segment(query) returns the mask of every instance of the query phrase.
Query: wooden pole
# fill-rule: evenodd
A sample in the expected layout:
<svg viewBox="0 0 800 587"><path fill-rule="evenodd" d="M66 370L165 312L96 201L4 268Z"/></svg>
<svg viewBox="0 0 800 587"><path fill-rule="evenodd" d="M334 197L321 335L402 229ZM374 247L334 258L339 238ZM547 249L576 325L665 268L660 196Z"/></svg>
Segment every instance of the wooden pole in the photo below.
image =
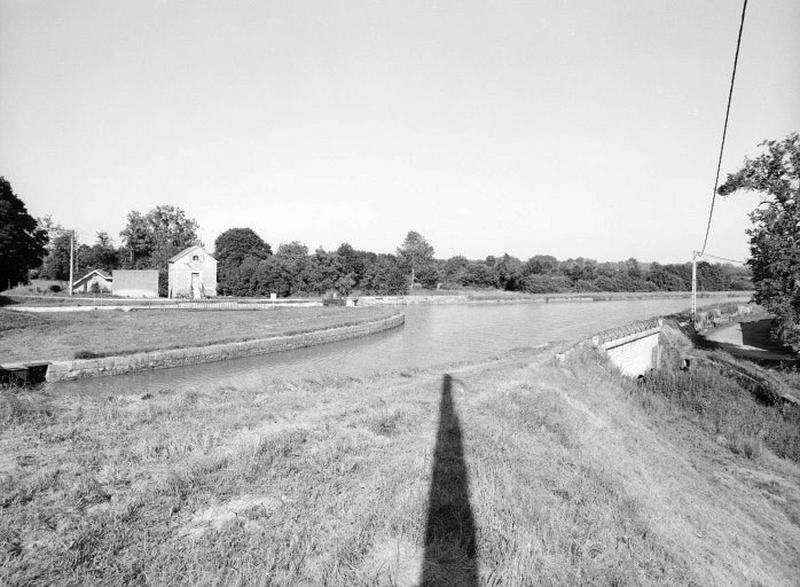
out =
<svg viewBox="0 0 800 587"><path fill-rule="evenodd" d="M699 255L697 251L693 251L692 258L692 283L691 306L691 314L693 322L696 321L697 305L697 259Z"/></svg>
<svg viewBox="0 0 800 587"><path fill-rule="evenodd" d="M69 279L69 296L72 297L73 295L73 290L74 276L73 272L74 264L74 238L75 234L73 229L70 233L70 256Z"/></svg>

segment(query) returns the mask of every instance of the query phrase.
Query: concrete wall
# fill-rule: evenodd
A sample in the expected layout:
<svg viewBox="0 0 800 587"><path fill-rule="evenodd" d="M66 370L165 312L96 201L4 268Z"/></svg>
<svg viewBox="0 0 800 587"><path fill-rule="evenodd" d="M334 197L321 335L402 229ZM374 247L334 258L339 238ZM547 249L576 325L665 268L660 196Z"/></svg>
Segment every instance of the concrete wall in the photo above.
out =
<svg viewBox="0 0 800 587"><path fill-rule="evenodd" d="M112 273L112 293L117 296L136 298L149 298L158 297L158 270L114 270Z"/></svg>
<svg viewBox="0 0 800 587"><path fill-rule="evenodd" d="M140 353L122 356L54 362L49 365L46 377L48 381L59 381L90 377L115 375L139 371L184 366L289 350L364 336L401 326L405 319L404 313L351 326L337 327L305 333L238 342Z"/></svg>
<svg viewBox="0 0 800 587"><path fill-rule="evenodd" d="M192 298L191 285L191 276L193 272L199 274L201 286L202 297L215 297L217 293L217 261L204 251L196 250L169 264L169 298L183 297ZM193 260L194 255L198 256L198 261Z"/></svg>
<svg viewBox="0 0 800 587"><path fill-rule="evenodd" d="M644 374L660 364L660 347L659 343L662 327L662 321L659 319L634 323L623 327L605 331L593 337L592 341L606 352L610 360L624 375L634 377Z"/></svg>

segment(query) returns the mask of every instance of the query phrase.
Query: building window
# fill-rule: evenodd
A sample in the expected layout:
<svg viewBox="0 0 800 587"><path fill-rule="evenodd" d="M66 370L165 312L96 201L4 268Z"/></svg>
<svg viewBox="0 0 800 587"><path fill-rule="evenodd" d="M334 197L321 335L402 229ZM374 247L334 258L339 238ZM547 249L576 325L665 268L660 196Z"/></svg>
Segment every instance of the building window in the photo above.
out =
<svg viewBox="0 0 800 587"><path fill-rule="evenodd" d="M198 255L194 255L192 258L192 260L196 262L199 261L199 257Z"/></svg>

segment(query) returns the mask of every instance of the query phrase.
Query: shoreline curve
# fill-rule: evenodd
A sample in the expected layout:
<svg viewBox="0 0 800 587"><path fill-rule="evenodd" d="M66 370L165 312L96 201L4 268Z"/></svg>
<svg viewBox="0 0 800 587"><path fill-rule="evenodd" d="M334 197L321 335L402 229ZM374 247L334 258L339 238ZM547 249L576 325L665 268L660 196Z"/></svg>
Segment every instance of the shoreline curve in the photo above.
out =
<svg viewBox="0 0 800 587"><path fill-rule="evenodd" d="M185 366L280 352L367 336L402 326L405 321L405 314L397 313L390 316L353 325L335 326L323 329L286 335L278 335L265 338L181 348L160 350L89 359L79 359L50 362L44 379L49 382L65 381L86 378L118 375L136 372Z"/></svg>

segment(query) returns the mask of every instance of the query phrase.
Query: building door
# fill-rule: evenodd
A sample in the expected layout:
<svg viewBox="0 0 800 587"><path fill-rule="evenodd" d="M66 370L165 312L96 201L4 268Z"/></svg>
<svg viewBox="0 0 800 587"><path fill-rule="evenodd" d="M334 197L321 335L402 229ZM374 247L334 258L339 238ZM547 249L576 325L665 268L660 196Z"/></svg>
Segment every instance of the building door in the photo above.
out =
<svg viewBox="0 0 800 587"><path fill-rule="evenodd" d="M191 297L194 299L201 299L201 286L200 273L191 273Z"/></svg>

